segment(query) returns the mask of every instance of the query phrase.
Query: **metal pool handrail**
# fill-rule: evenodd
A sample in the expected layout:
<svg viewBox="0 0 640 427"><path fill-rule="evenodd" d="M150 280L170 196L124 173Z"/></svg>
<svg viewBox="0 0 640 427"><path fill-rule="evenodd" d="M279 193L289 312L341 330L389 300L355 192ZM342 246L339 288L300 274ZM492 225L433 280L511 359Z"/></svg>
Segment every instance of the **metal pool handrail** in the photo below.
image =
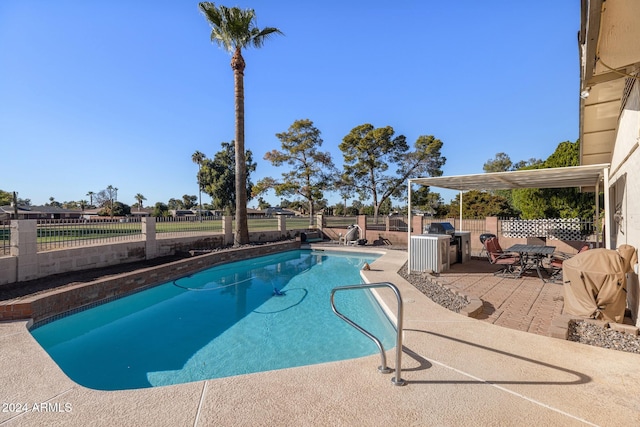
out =
<svg viewBox="0 0 640 427"><path fill-rule="evenodd" d="M374 288L387 287L391 288L396 295L398 306L396 320L397 339L396 340L396 376L391 380L394 385L401 386L407 384L401 377L402 332L403 306L401 296L399 290L394 284L387 282L378 282L380 283L362 284L336 287L331 292L331 306L334 313L339 317L362 333L374 342L380 350L381 358L381 365L377 369L382 373L388 373L392 371L386 364L386 358L384 349L380 340L353 321L337 310L334 301L334 296L337 291Z"/></svg>

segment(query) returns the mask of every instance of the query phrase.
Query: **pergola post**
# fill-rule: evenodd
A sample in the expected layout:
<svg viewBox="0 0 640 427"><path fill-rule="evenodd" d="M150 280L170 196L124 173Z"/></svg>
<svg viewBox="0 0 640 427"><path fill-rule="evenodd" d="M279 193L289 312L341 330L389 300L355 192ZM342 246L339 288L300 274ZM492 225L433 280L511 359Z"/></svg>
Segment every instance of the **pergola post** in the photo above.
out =
<svg viewBox="0 0 640 427"><path fill-rule="evenodd" d="M411 239L412 217L412 203L411 199L412 181L410 178L408 181L408 211L407 244L407 251L408 257L407 264L408 274L412 273L411 272ZM419 231L422 232L422 230Z"/></svg>

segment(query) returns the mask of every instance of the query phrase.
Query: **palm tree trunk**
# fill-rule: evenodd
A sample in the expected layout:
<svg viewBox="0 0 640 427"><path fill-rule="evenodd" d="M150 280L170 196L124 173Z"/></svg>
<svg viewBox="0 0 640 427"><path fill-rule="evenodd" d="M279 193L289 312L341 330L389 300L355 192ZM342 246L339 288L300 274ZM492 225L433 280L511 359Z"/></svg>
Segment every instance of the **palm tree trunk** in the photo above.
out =
<svg viewBox="0 0 640 427"><path fill-rule="evenodd" d="M199 190L199 206L198 217L200 222L202 222L202 213L201 190L200 176L201 170L201 164L202 163L198 162L198 168L199 166L198 173L198 179L197 179Z"/></svg>
<svg viewBox="0 0 640 427"><path fill-rule="evenodd" d="M313 202L310 198L309 200L309 213L310 211L309 218L309 228L312 228L314 224L314 207Z"/></svg>
<svg viewBox="0 0 640 427"><path fill-rule="evenodd" d="M243 80L245 64L240 48L236 48L231 61L231 66L234 71L235 111L235 166L236 178L235 182L236 198L236 235L235 239L236 245L249 244L249 239L247 217L246 168L244 136L244 91Z"/></svg>

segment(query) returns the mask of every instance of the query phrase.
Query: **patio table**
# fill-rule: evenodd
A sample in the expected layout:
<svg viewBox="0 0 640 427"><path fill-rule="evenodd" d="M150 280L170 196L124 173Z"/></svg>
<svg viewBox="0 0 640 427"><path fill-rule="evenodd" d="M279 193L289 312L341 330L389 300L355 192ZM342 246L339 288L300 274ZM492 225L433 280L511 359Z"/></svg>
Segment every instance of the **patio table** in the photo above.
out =
<svg viewBox="0 0 640 427"><path fill-rule="evenodd" d="M521 262L521 268L517 278L520 278L525 271L535 268L536 271L540 279L544 281L542 273L543 271L549 274L542 264L542 260L555 252L555 246L520 244L515 244L507 249L507 252L515 252L519 253Z"/></svg>

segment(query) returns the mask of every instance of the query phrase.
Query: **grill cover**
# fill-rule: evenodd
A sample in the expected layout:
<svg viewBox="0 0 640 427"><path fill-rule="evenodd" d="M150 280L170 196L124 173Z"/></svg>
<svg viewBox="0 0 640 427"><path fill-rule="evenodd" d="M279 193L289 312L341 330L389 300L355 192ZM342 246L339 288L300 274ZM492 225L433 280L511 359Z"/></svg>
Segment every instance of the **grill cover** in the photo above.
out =
<svg viewBox="0 0 640 427"><path fill-rule="evenodd" d="M587 250L563 262L564 313L576 315L583 317L622 323L626 306L626 273L630 272L637 259L637 251L631 246L622 244L618 250L600 249Z"/></svg>

